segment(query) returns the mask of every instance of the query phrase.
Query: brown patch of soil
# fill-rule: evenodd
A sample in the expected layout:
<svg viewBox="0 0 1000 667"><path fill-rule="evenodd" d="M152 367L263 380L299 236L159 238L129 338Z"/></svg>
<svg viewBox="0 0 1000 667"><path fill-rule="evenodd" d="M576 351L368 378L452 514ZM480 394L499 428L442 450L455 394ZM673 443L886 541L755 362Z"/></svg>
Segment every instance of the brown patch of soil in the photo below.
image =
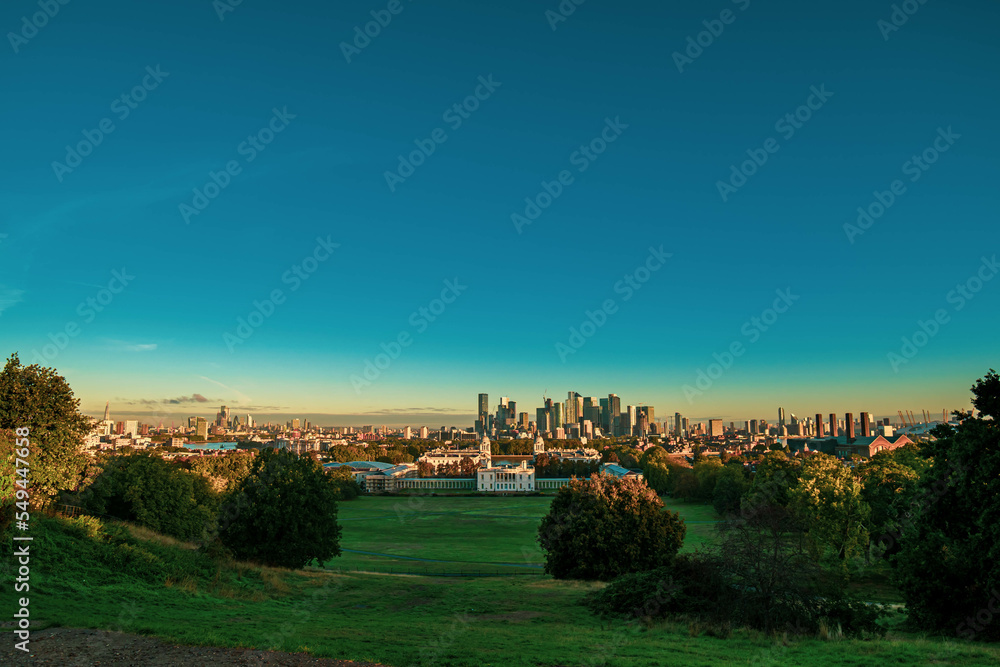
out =
<svg viewBox="0 0 1000 667"><path fill-rule="evenodd" d="M98 630L55 627L31 633L29 654L14 648L15 636L11 633L3 632L4 641L0 651L0 665L45 665L73 667L116 665L127 665L161 667L174 667L180 665L223 665L291 667L385 667L374 663L365 663L319 658L303 653L289 653L259 650L180 645L147 636Z"/></svg>

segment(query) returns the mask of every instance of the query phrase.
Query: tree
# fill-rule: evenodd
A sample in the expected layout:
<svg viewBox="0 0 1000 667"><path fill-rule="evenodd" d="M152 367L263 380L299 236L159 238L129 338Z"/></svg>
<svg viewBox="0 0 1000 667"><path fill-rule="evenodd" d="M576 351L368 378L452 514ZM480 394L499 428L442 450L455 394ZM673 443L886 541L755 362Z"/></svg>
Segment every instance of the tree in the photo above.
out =
<svg viewBox="0 0 1000 667"><path fill-rule="evenodd" d="M47 505L59 490L76 488L87 465L87 459L82 450L83 437L90 431L87 418L78 411L79 403L65 379L53 369L36 365L22 366L16 353L10 356L0 376L0 432L8 431L7 438L0 437L0 441L10 443L3 447L4 460L2 474L9 479L13 466L13 457L9 457L14 443L12 436L15 429L27 427L30 431L30 461L29 482L32 504L37 507Z"/></svg>
<svg viewBox="0 0 1000 667"><path fill-rule="evenodd" d="M894 559L896 580L905 600L911 623L922 630L956 632L963 637L981 640L1000 640L1000 621L985 618L984 610L995 606L994 595L1000 588L1000 422L1000 378L993 369L972 387L973 404L980 412L980 417L958 412L959 426L941 425L932 432L936 439L925 443L923 453L934 461L920 479L900 541L901 551Z"/></svg>
<svg viewBox="0 0 1000 667"><path fill-rule="evenodd" d="M596 475L586 480L574 480L559 490L539 527L538 540L545 555L545 572L557 578L609 580L623 574L669 565L682 545L686 527L677 513L663 510L663 502L641 479Z"/></svg>
<svg viewBox="0 0 1000 667"><path fill-rule="evenodd" d="M339 541L342 530L337 521L338 486L315 461L283 450L266 450L256 457L249 473L226 499L220 511L219 538L235 557L281 567L300 568L315 560L322 562L340 554Z"/></svg>
<svg viewBox="0 0 1000 667"><path fill-rule="evenodd" d="M743 471L742 464L737 463L724 466L719 472L716 478L716 483L713 491L712 502L713 506L718 513L723 516L736 513L740 507L742 497L749 485Z"/></svg>
<svg viewBox="0 0 1000 667"><path fill-rule="evenodd" d="M201 475L186 471L158 457L142 453L136 453L111 457L84 495L84 510L137 523L161 533L182 539L195 539L201 537L214 518L217 505L217 497L212 490L208 479Z"/></svg>
<svg viewBox="0 0 1000 667"><path fill-rule="evenodd" d="M899 552L898 541L904 520L904 515L915 493L920 474L916 470L901 463L895 452L880 452L870 459L863 462L857 469L862 481L862 498L872 510L869 522L869 556L873 551L878 555L887 558Z"/></svg>
<svg viewBox="0 0 1000 667"><path fill-rule="evenodd" d="M830 548L842 560L863 554L868 544L868 521L872 511L862 496L862 485L845 466L842 462L830 455L816 453L808 457L801 467L799 483L789 491L789 505L803 520L808 529L810 539L817 554L824 547Z"/></svg>

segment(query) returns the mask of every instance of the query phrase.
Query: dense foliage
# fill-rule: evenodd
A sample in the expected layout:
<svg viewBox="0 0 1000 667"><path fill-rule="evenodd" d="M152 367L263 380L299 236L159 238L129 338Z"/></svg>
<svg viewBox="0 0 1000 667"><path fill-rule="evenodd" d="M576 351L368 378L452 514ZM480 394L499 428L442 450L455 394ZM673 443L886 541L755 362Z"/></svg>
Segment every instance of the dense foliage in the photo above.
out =
<svg viewBox="0 0 1000 667"><path fill-rule="evenodd" d="M604 616L632 617L641 620L682 615L729 627L746 626L766 631L783 631L797 634L817 632L821 627L838 628L846 635L885 635L885 629L877 622L888 613L882 605L870 605L824 586L819 568L808 553L804 531L793 514L780 506L760 505L753 507L744 517L727 521L718 549L678 557L671 566L623 576L589 597L586 603L594 613Z"/></svg>
<svg viewBox="0 0 1000 667"><path fill-rule="evenodd" d="M182 469L157 457L139 453L111 457L106 461L102 471L84 493L80 495L85 510L92 513L137 523L156 531L182 539L200 538L213 521L218 501L206 478Z"/></svg>
<svg viewBox="0 0 1000 667"><path fill-rule="evenodd" d="M936 440L925 444L923 454L933 458L933 464L919 481L911 509L911 519L903 522L901 551L895 558L897 582L905 597L911 623L918 628L958 634L962 637L1000 641L1000 477L1000 379L993 369L973 386L973 404L980 412L979 417L960 412L958 428L942 425L935 430Z"/></svg>
<svg viewBox="0 0 1000 667"><path fill-rule="evenodd" d="M12 479L14 463L13 450L15 442L13 435L14 429L26 427L30 429L30 470L31 504L37 507L47 505L60 489L75 488L79 482L87 463L82 447L83 439L89 430L87 418L78 411L79 404L67 382L51 368L46 368L36 365L22 366L17 354L11 354L0 374L0 454L2 458L0 473L6 481ZM4 500L9 502L10 497L5 495Z"/></svg>
<svg viewBox="0 0 1000 667"><path fill-rule="evenodd" d="M621 479L608 475L597 475L589 479L572 481L559 490L539 528L538 540L545 555L545 572L557 578L609 580L626 573L651 569L670 564L682 544L687 529L677 513L663 510L662 500L640 479Z"/></svg>
<svg viewBox="0 0 1000 667"><path fill-rule="evenodd" d="M254 459L250 472L225 499L219 514L219 538L235 557L281 567L300 568L315 560L322 562L340 554L339 541L342 530L337 521L338 484L311 458L298 456L283 450L266 450Z"/></svg>

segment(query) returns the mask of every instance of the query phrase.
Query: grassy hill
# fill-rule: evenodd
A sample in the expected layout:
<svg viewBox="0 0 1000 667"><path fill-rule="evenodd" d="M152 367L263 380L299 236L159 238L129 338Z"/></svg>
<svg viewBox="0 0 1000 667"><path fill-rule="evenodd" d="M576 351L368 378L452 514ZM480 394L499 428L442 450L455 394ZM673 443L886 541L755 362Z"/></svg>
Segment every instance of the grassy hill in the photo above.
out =
<svg viewBox="0 0 1000 667"><path fill-rule="evenodd" d="M378 662L390 665L649 665L869 665L877 663L956 665L994 665L1000 663L1000 649L937 638L920 638L891 631L885 640L864 641L781 638L738 630L725 639L682 623L635 624L601 622L580 605L583 596L601 584L556 581L544 576L470 578L292 571L215 560L194 550L194 546L120 524L103 524L93 519L37 518L33 522L31 605L35 630L50 625L112 629L157 636L181 643L310 652L317 656ZM393 498L363 498L341 506L345 547L415 557L526 563L521 550L546 499L429 498L401 520ZM11 591L9 572L4 574L3 590ZM377 560L355 559L359 565Z"/></svg>

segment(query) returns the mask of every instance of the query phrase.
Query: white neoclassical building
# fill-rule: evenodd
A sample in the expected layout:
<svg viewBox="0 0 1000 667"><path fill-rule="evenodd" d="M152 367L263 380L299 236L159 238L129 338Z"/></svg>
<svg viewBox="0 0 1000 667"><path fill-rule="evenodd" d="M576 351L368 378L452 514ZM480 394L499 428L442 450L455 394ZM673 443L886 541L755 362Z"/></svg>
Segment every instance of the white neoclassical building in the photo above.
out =
<svg viewBox="0 0 1000 667"><path fill-rule="evenodd" d="M453 448L449 449L439 448L427 452L418 459L421 462L427 462L434 466L445 465L452 463L460 463L465 459L471 459L473 463L487 467L491 466L491 443L489 437L484 437L477 448Z"/></svg>
<svg viewBox="0 0 1000 667"><path fill-rule="evenodd" d="M499 465L477 469L477 481L476 488L479 492L492 493L519 492L535 492L535 468L528 465L527 461L522 461L519 466L498 464Z"/></svg>

